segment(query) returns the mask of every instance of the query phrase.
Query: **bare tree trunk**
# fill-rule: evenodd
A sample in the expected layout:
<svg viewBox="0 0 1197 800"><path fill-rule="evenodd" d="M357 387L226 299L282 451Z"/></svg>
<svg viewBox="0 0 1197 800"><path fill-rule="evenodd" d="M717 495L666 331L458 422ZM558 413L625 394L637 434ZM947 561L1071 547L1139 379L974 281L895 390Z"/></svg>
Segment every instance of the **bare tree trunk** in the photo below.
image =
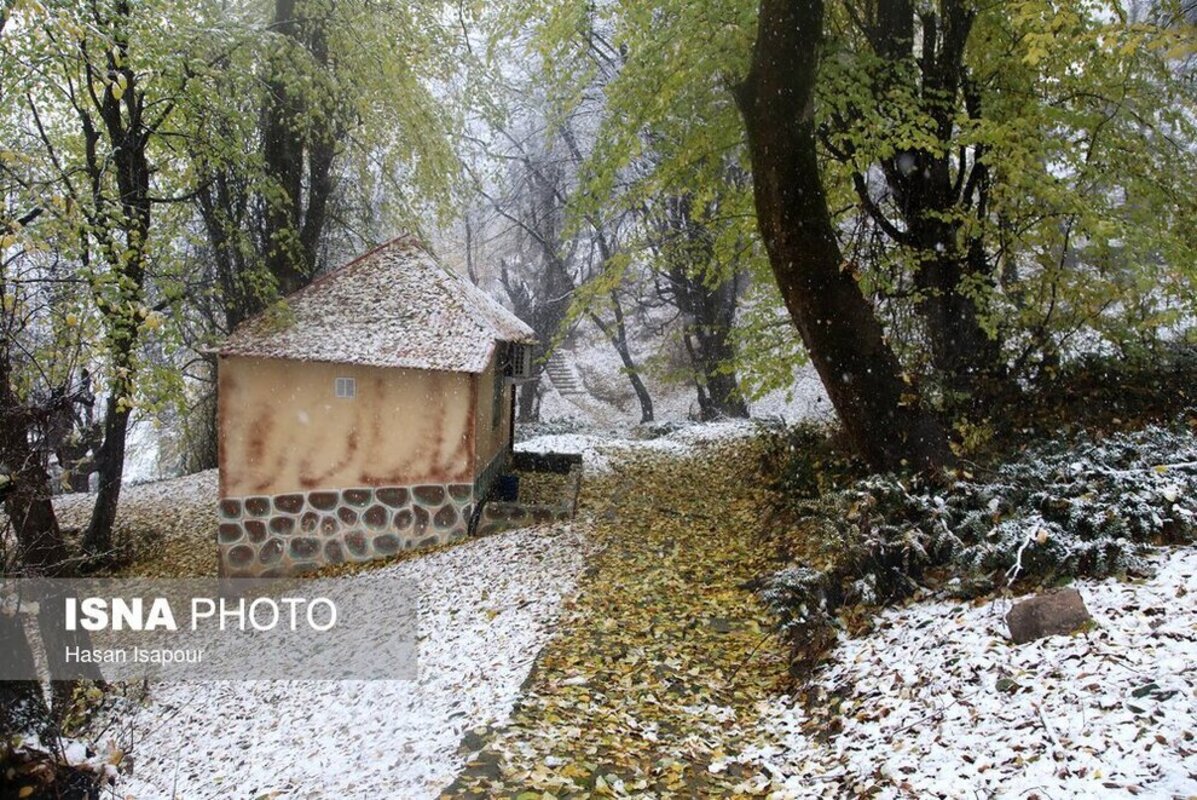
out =
<svg viewBox="0 0 1197 800"><path fill-rule="evenodd" d="M588 313L591 319L617 351L639 403L641 412L641 424L654 421L654 411L651 397L642 379L629 347L621 304L616 293L611 291L610 297L615 313L615 326L605 323L595 312Z"/></svg>
<svg viewBox="0 0 1197 800"><path fill-rule="evenodd" d="M116 518L122 486L128 427L130 412L127 408L118 408L118 402L115 396L110 395L106 405L104 441L96 458L98 481L97 494L89 524L84 537L84 548L89 555L102 561L111 560L115 554L112 533Z"/></svg>
<svg viewBox="0 0 1197 800"><path fill-rule="evenodd" d="M110 55L110 65L126 74L127 91L135 98L128 104L137 110L128 121L122 111L120 99L107 90L98 110L113 149L124 239L124 249L117 248L110 231L101 246L111 270L121 278L116 302L109 298L97 297L97 304L104 314L114 377L109 387L104 424L104 440L96 460L99 484L92 517L84 537L84 549L92 557L107 558L113 551L112 530L122 484L127 433L137 367L135 353L140 334L140 320L134 313L142 302L151 219L150 170L147 152L150 137L141 118L144 91L138 88L125 51L120 64ZM105 168L95 160L94 145L88 161L94 184L98 186ZM98 188L95 192L97 210L107 204ZM130 12L127 4L117 3L126 18Z"/></svg>
<svg viewBox="0 0 1197 800"><path fill-rule="evenodd" d="M615 323L613 328L603 323L597 314L591 313L591 317L607 337L619 355L625 371L636 395L641 409L641 423L653 422L654 418L653 404L647 388L639 374L639 370L631 354L622 305L617 290L613 288L608 294L612 307ZM591 223L596 234L599 251L605 265L611 264L614 256L614 250L601 223L592 219ZM576 159L580 159L571 134L565 138L571 143Z"/></svg>
<svg viewBox="0 0 1197 800"><path fill-rule="evenodd" d="M757 37L749 73L735 95L745 122L752 161L758 223L781 294L852 444L874 469L937 468L953 461L944 430L936 418L923 409L914 390L903 381L897 359L885 342L881 325L840 252L827 203L817 159L814 107L824 12L823 0L761 0Z"/></svg>

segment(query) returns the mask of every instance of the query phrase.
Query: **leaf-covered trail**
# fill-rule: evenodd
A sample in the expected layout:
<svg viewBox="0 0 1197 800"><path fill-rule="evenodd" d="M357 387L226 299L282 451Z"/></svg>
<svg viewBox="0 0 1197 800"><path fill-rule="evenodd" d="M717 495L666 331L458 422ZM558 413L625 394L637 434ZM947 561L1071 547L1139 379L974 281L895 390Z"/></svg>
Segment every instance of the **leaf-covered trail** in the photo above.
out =
<svg viewBox="0 0 1197 800"><path fill-rule="evenodd" d="M770 550L761 536L758 517L764 496L755 472L759 460L752 441L705 443L689 458L632 451L613 460L612 473L587 478L580 514L592 516L599 547L574 601L568 602L556 635L543 650L509 724L466 741L476 752L445 796L462 797L711 796L735 796L759 784L749 772L708 770L710 763L736 750L758 716L758 702L774 694L786 675L782 646L770 632L770 618L745 584L768 571Z"/></svg>

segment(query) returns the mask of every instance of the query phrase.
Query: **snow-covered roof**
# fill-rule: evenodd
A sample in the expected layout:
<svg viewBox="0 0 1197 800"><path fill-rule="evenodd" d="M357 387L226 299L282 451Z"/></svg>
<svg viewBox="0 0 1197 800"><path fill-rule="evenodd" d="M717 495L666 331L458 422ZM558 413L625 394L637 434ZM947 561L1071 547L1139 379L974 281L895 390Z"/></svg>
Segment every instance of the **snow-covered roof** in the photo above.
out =
<svg viewBox="0 0 1197 800"><path fill-rule="evenodd" d="M442 266L414 240L405 237L389 242L328 273L287 297L287 314L260 314L239 325L216 352L228 355L477 373L485 370L497 341L535 343L534 332L511 312L474 285Z"/></svg>

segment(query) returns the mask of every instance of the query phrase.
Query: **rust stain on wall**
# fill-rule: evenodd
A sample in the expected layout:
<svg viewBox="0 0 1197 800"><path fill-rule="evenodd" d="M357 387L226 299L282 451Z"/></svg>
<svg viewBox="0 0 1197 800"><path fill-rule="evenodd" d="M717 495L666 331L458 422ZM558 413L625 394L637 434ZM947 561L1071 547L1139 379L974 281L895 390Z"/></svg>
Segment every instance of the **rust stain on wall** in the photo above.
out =
<svg viewBox="0 0 1197 800"><path fill-rule="evenodd" d="M472 374L378 368L254 358L226 357L221 364L221 496L268 495L356 486L378 486L473 481L474 404L478 397ZM354 399L335 398L336 377L354 377L358 390Z"/></svg>
<svg viewBox="0 0 1197 800"><path fill-rule="evenodd" d="M330 478L338 473L343 471L353 462L353 458L358 448L359 434L357 428L352 428L345 438L343 454L338 461L325 471L314 475L301 472L300 477L301 485L311 488L327 484Z"/></svg>
<svg viewBox="0 0 1197 800"><path fill-rule="evenodd" d="M467 431L464 444L467 449L471 475L476 476L478 472L484 465L480 463L478 456L477 437L477 415L478 389L479 375L471 375L469 382L469 405L471 412L468 418Z"/></svg>
<svg viewBox="0 0 1197 800"><path fill-rule="evenodd" d="M266 455L268 442L273 425L273 415L270 408L260 408L251 426L246 456L248 461L254 465L260 464Z"/></svg>

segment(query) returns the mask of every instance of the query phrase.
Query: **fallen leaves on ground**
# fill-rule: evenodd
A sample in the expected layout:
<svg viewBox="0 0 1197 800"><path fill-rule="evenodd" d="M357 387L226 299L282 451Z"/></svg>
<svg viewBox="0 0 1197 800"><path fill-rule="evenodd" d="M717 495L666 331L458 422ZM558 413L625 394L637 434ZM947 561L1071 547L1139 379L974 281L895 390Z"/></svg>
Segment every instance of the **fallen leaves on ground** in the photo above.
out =
<svg viewBox="0 0 1197 800"><path fill-rule="evenodd" d="M1022 646L1010 643L1004 618L1010 605L999 598L977 603L924 601L882 612L871 635L842 641L827 664L814 675L800 699L781 697L762 706L761 747L750 760L770 773L776 798L841 797L1079 797L1128 796L1183 798L1197 796L1197 636L1197 604L1186 600L1197 576L1197 549L1185 547L1160 551L1150 558L1157 575L1142 582L1082 580L1075 583L1096 623L1077 635L1047 637Z"/></svg>
<svg viewBox="0 0 1197 800"><path fill-rule="evenodd" d="M218 523L218 471L214 469L173 479L123 486L113 532L123 566L116 574L160 578L214 576L218 573L215 534ZM69 494L53 498L61 526L68 530L81 530L87 526L96 498L95 494Z"/></svg>
<svg viewBox="0 0 1197 800"><path fill-rule="evenodd" d="M759 459L754 441L704 442L689 456L629 450L612 459L612 471L584 481L581 512L595 519L595 544L603 549L592 560L577 596L568 602L556 636L543 650L521 700L507 725L484 733L462 776L445 793L447 797L731 796L752 794L763 784L750 765L723 767L744 741L758 715L756 703L776 692L786 672L786 655L771 630L772 620L747 585L771 567L757 520L764 496L755 472Z"/></svg>

